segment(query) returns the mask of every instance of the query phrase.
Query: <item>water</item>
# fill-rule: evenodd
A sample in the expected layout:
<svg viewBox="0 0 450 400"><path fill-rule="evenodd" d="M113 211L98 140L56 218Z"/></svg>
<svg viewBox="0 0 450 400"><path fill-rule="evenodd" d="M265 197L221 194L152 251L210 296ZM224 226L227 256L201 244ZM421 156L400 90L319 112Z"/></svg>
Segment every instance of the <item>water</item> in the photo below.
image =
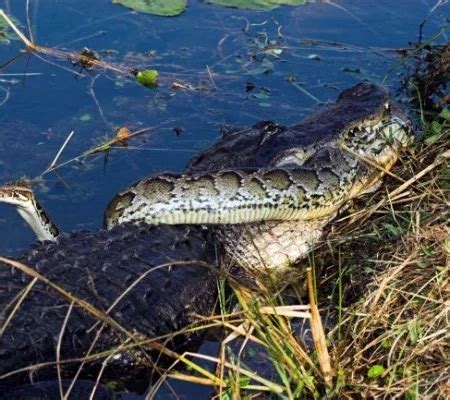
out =
<svg viewBox="0 0 450 400"><path fill-rule="evenodd" d="M450 15L450 4L445 4L429 14L436 1L414 0L345 1L337 0L332 4L318 2L299 7L282 7L269 13L222 8L191 0L185 13L175 18L165 18L135 13L107 1L33 0L30 15L34 39L39 45L77 50L87 47L97 51L104 59L131 67L158 69L161 75L161 85L156 89L148 89L110 72L99 74L82 72L87 76L77 80L70 72L33 58L23 57L0 73L0 103L6 89L10 97L0 108L0 183L24 176L36 178L45 170L70 132L76 131L59 161L71 160L108 137L114 137L116 127L127 126L132 130L150 126L150 132L131 141L128 147L113 148L108 155L98 154L83 160L72 162L39 180L35 189L40 200L64 231L99 228L106 203L118 191L142 177L162 170L179 171L196 152L215 141L222 123L247 127L259 120L274 120L282 124L293 123L315 109L319 102L332 101L340 90L364 79L395 87L399 82L398 70L392 68L400 59L395 50L417 40L419 25L427 17L423 35L428 38L438 33ZM33 240L33 235L11 208L1 206L0 211L0 255L13 255ZM212 389L174 382L176 393L185 398L209 398ZM0 0L0 7L19 21L25 32L25 1ZM23 48L21 42L15 41L9 45L0 45L0 63L5 63ZM1 75L26 72L36 74L26 77ZM173 89L173 82L185 85L188 89ZM69 62L58 61L59 65L75 70ZM170 393L164 389L160 396L165 399ZM178 136L174 131L174 127L182 130Z"/></svg>

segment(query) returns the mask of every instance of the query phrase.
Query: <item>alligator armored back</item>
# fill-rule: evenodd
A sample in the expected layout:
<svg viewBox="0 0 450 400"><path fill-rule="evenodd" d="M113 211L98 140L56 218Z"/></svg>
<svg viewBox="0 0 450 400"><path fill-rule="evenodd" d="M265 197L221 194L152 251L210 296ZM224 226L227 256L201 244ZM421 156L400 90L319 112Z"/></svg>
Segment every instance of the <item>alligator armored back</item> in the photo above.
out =
<svg viewBox="0 0 450 400"><path fill-rule="evenodd" d="M190 162L184 174L161 174L141 180L112 198L105 214L106 231L75 233L52 244L40 244L23 253L18 260L36 268L41 274L78 297L91 303L138 337L153 338L175 332L193 322L192 315L211 313L214 307L216 271L207 267L223 257L227 259L220 267L238 264L246 280L258 280L266 269L274 269L284 277L285 268L294 264L317 244L327 223L345 202L373 188L410 140L409 121L394 104L389 104L387 94L382 88L369 84L360 84L340 94L338 101L291 127L284 127L272 122L259 123L250 129L229 131L214 145L201 153ZM0 373L3 377L11 371L41 362L54 362L57 358L56 347L70 304L43 283L35 283L4 332L0 342ZM84 356L90 347L99 325L95 318L75 304L67 320L62 338L60 359ZM114 368L105 368L103 379L119 375L134 375L148 370L154 360L149 346L142 345L113 355L108 361ZM0 306L4 322L31 278L8 266L0 265ZM130 339L108 325L100 331L93 351L116 349ZM169 348L182 351L201 339L194 334L176 337L167 343ZM297 220L270 221L270 215L286 215L290 207L298 208ZM94 376L100 366L98 362L85 365L81 376ZM231 196L221 196L223 187L240 195L230 203L220 203ZM55 377L55 368L38 370L39 378ZM221 220L221 224L200 226L210 221L208 211L211 204L215 207L211 221ZM151 211L162 207L178 215L159 216ZM65 362L62 373L73 377L74 365ZM156 227L130 225L143 221L161 225ZM184 213L180 204L197 206ZM181 225L169 226L171 221L181 221Z"/></svg>
<svg viewBox="0 0 450 400"><path fill-rule="evenodd" d="M140 340L162 337L157 343L165 343L171 350L183 352L187 349L195 349L202 337L202 333L182 334L171 339L166 337L196 322L201 315L209 315L214 309L216 294L215 248L202 228L133 226L124 225L110 231L78 232L62 238L56 243L35 244L16 260L33 268L52 282L111 317ZM53 363L57 360L77 359L86 356L89 348L94 343L91 354L114 351L107 363L105 377L126 380L151 373L154 359L165 357L147 345L136 346L130 338L107 324L102 327L98 320L76 303L69 313L70 302L45 283L36 282L9 323L0 339L0 376L39 363ZM3 325L12 311L18 295L32 280L19 271L2 264L0 271L0 297L1 321ZM0 385L28 379L31 371L34 379L57 378L54 366L32 369L0 381ZM85 362L81 376L95 378L104 357L94 362ZM80 362L61 364L62 376L73 376ZM116 352L113 350L125 344L134 345L134 350ZM57 354L57 343L62 333L59 358Z"/></svg>

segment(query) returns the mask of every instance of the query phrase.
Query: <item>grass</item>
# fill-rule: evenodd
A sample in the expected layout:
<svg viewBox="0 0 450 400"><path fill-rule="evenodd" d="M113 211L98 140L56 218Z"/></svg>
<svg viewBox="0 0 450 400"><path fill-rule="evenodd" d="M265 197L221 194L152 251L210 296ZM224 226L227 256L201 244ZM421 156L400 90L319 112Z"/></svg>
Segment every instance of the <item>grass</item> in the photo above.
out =
<svg viewBox="0 0 450 400"><path fill-rule="evenodd" d="M428 125L424 136L394 168L379 191L353 203L348 214L332 224L328 237L309 259L306 266L316 268L316 289L310 276L308 286L309 299L302 296L304 289L301 284L294 288L294 305L288 305L288 297L268 291L257 298L238 287L233 288L242 316L239 320L229 318L236 315L223 307L221 316L224 326L232 332L222 344L219 356L212 361L218 365L216 374L225 385L217 388L217 398L226 399L266 397L269 393L275 398L293 399L300 398L449 398L450 361L449 331L450 311L449 268L450 244L448 197L450 172L448 168L450 121L444 111L433 121L441 125L438 134ZM322 337L320 318L314 318L316 297L328 331L326 337ZM305 321L312 333L299 340L299 320ZM262 366L257 362L258 355L266 363Z"/></svg>

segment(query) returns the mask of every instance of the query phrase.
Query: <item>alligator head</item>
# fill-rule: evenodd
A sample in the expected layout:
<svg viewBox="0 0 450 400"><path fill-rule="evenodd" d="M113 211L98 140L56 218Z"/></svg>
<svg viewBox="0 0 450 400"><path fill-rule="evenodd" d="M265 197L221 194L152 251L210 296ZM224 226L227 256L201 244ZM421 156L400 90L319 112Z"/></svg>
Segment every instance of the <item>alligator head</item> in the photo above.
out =
<svg viewBox="0 0 450 400"><path fill-rule="evenodd" d="M296 124L288 127L269 121L265 124L258 124L250 129L234 130L212 146L200 153L189 162L187 169L190 173L208 170L216 170L218 166L225 168L265 167L269 165L284 165L292 163L298 164L304 162L319 148L327 146L335 146L337 142L353 141L353 146L359 142L358 151L363 156L369 156L373 149L368 140L373 141L374 148L379 147L381 138L383 143L387 140L396 144L398 150L410 142L412 135L411 125L407 116L403 113L398 105L390 100L387 91L382 87L369 83L360 83L342 92L334 103L312 114ZM392 129L400 125L402 129Z"/></svg>

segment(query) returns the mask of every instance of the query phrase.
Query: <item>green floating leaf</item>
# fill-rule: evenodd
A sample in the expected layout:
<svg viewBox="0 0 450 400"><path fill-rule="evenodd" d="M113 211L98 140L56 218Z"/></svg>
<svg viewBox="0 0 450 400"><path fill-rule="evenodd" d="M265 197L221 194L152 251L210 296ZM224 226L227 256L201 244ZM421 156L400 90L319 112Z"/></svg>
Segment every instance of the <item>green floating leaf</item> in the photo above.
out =
<svg viewBox="0 0 450 400"><path fill-rule="evenodd" d="M112 0L113 3L119 4L132 9L139 12L157 15L162 16L175 16L181 14L185 10L186 6L186 0Z"/></svg>
<svg viewBox="0 0 450 400"><path fill-rule="evenodd" d="M208 3L225 6L235 8L241 8L259 10L271 10L276 8L282 5L302 5L310 2L314 2L316 0L203 0Z"/></svg>
<svg viewBox="0 0 450 400"><path fill-rule="evenodd" d="M136 80L141 84L148 87L155 87L157 84L159 75L158 71L154 70L145 70L137 72L136 76Z"/></svg>
<svg viewBox="0 0 450 400"><path fill-rule="evenodd" d="M370 378L376 378L384 374L385 368L381 365L374 365L368 370L367 375Z"/></svg>

